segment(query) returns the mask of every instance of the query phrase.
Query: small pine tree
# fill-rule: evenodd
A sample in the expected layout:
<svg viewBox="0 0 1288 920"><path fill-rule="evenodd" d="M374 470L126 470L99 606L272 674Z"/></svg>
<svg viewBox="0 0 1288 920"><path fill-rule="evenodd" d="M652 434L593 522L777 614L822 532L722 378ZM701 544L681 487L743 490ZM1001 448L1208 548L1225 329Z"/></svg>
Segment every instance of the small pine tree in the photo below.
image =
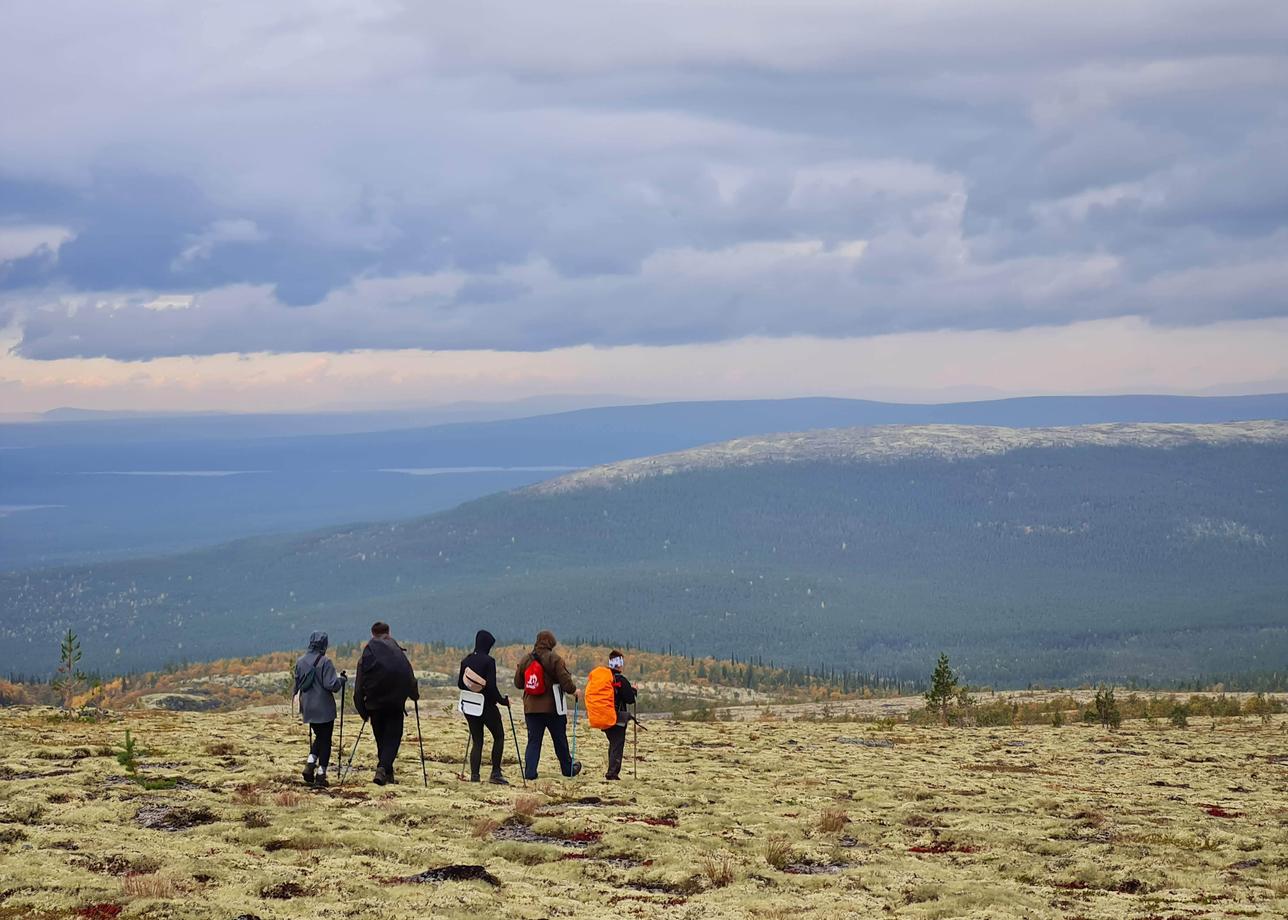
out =
<svg viewBox="0 0 1288 920"><path fill-rule="evenodd" d="M129 730L127 729L125 733L125 742L117 756L118 763L122 765L130 776L136 775L138 766L137 761L138 750Z"/></svg>
<svg viewBox="0 0 1288 920"><path fill-rule="evenodd" d="M927 708L938 713L941 724L947 724L949 707L959 692L959 684L957 676L950 665L948 656L941 652L932 676L929 690L924 695Z"/></svg>
<svg viewBox="0 0 1288 920"><path fill-rule="evenodd" d="M1172 725L1177 728L1184 728L1188 726L1188 708L1181 704L1175 704L1172 709L1169 718Z"/></svg>
<svg viewBox="0 0 1288 920"><path fill-rule="evenodd" d="M1121 715L1114 696L1113 688L1103 685L1096 692L1093 703L1096 716L1103 727L1115 731L1121 725Z"/></svg>
<svg viewBox="0 0 1288 920"><path fill-rule="evenodd" d="M61 694L64 708L69 709L85 677L78 668L82 655L79 639L70 628L60 643L60 663L51 686Z"/></svg>

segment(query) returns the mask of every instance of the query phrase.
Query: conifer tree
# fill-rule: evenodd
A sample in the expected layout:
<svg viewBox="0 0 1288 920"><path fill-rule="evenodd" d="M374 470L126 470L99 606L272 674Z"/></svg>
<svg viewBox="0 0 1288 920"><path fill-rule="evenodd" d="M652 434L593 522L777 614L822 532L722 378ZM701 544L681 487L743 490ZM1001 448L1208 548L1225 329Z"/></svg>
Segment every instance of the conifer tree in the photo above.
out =
<svg viewBox="0 0 1288 920"><path fill-rule="evenodd" d="M947 724L948 710L958 691L958 678L950 665L948 655L941 653L931 678L930 688L925 694L927 708L938 712L941 723Z"/></svg>
<svg viewBox="0 0 1288 920"><path fill-rule="evenodd" d="M64 708L70 708L73 700L84 678L78 667L82 656L79 640L70 627L60 643L60 663L52 685L62 695Z"/></svg>

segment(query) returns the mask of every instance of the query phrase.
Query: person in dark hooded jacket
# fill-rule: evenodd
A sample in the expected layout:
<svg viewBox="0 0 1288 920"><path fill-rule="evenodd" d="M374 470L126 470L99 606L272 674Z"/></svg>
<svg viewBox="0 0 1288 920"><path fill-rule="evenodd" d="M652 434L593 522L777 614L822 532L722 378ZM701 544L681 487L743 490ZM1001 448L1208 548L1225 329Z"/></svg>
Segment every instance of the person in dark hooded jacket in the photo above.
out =
<svg viewBox="0 0 1288 920"><path fill-rule="evenodd" d="M373 780L378 785L395 782L393 766L402 740L406 701L419 699L417 679L403 649L391 636L389 626L381 621L372 625L372 636L364 648L355 673L354 706L363 721L370 720L378 752L378 764Z"/></svg>
<svg viewBox="0 0 1288 920"><path fill-rule="evenodd" d="M302 721L310 725L312 742L303 775L305 783L322 787L327 786L327 769L331 758L333 730L337 712L334 694L344 686L347 677L342 673L338 675L334 665L326 653L329 643L326 632L314 632L310 635L308 650L296 663L294 685Z"/></svg>
<svg viewBox="0 0 1288 920"><path fill-rule="evenodd" d="M484 694L483 715L477 716L466 715L471 737L470 762L471 782L479 782L482 756L483 732L485 725L492 737L490 783L508 786L502 772L505 737L499 706L510 707L509 698L498 693L496 663L489 653L496 641L490 632L481 629L477 633L473 652L462 660L458 677L458 688Z"/></svg>

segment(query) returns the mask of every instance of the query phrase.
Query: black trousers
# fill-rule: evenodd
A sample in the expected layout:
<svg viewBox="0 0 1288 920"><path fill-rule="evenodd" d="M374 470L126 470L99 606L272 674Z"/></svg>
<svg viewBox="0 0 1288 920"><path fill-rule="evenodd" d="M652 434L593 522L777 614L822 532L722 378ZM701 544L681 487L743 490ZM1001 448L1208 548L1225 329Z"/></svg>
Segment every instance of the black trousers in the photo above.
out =
<svg viewBox="0 0 1288 920"><path fill-rule="evenodd" d="M378 754L378 765L392 775L393 767L402 739L404 724L404 709L400 706L396 708L369 711L369 715Z"/></svg>
<svg viewBox="0 0 1288 920"><path fill-rule="evenodd" d="M310 752L314 757L319 769L323 771L327 769L331 759L333 731L335 723L333 719L332 721L323 723L311 723L312 737Z"/></svg>
<svg viewBox="0 0 1288 920"><path fill-rule="evenodd" d="M567 739L567 717L552 713L533 713L524 715L527 732L527 744L525 754L525 775L528 780L536 779L542 747L544 732L549 731L556 755L560 763L562 776L572 776L572 760Z"/></svg>
<svg viewBox="0 0 1288 920"><path fill-rule="evenodd" d="M604 731L609 746L608 755L608 768L606 774L606 779L619 779L621 770L627 734L627 725L618 725Z"/></svg>
<svg viewBox="0 0 1288 920"><path fill-rule="evenodd" d="M494 773L500 772L504 753L505 736L502 719L499 713L499 707L495 704L489 703L484 705L482 716L466 716L471 738L470 765L472 776L478 776L480 772L482 756L483 732L485 725L492 737L491 766Z"/></svg>

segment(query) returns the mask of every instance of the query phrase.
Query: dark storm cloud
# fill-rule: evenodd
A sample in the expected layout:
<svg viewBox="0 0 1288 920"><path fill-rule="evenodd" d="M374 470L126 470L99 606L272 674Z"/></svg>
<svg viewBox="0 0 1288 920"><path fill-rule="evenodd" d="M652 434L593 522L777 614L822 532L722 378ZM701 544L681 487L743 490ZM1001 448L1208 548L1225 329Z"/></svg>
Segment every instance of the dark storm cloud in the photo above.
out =
<svg viewBox="0 0 1288 920"><path fill-rule="evenodd" d="M1018 328L1132 314L1169 325L1288 314L1288 172L1281 167L1288 134L1288 9L1277 3L1142 2L1089 12L1072 4L658 3L460 4L336 6L302 1L268 5L229 3L208 11L140 2L63 10L57 2L9 10L0 37L0 81L18 87L0 124L0 322L20 330L19 353L38 358L399 347L543 349L566 345L713 341L755 334L845 336L922 329Z"/></svg>

